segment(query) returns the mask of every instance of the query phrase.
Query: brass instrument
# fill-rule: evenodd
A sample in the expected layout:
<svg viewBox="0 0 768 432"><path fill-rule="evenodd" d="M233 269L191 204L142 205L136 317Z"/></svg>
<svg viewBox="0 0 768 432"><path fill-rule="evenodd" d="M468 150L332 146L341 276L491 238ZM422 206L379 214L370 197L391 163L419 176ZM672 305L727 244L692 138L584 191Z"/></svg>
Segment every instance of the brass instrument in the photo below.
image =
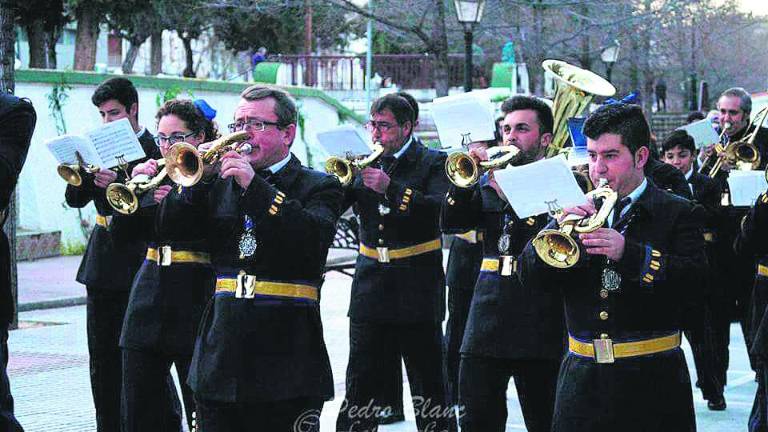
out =
<svg viewBox="0 0 768 432"><path fill-rule="evenodd" d="M75 154L77 162L73 164L60 164L57 168L57 173L69 184L76 187L82 185L82 176L80 172L81 169L88 173L94 173L100 171L99 167L85 163L80 153L76 151Z"/></svg>
<svg viewBox="0 0 768 432"><path fill-rule="evenodd" d="M111 207L116 211L123 214L133 214L139 207L139 200L138 196L158 186L164 179L167 175L166 167L164 168L153 177L143 174L138 175L129 180L125 184L119 183L112 183L106 189L106 198ZM165 160L161 159L157 161L159 167L165 165Z"/></svg>
<svg viewBox="0 0 768 432"><path fill-rule="evenodd" d="M558 60L545 60L542 64L542 68L554 75L556 82L556 90L553 102L553 110L554 122L553 139L547 149L547 157L556 156L561 150L568 139L567 119L578 116L588 107L595 96L609 97L614 95L616 91L615 87L609 82L595 73Z"/></svg>
<svg viewBox="0 0 768 432"><path fill-rule="evenodd" d="M349 185L352 181L356 173L374 163L384 152L384 147L379 143L374 143L372 152L361 159L355 159L350 157L344 158L332 156L327 159L325 165L325 171L330 174L335 175L339 180L343 186Z"/></svg>
<svg viewBox="0 0 768 432"><path fill-rule="evenodd" d="M516 147L511 145L496 147L498 154L507 153L492 160L478 162L466 152L456 152L449 155L446 161L446 173L450 181L455 185L459 187L466 188L472 187L480 178L483 174L489 170L506 166L515 157L519 154L520 150Z"/></svg>
<svg viewBox="0 0 768 432"><path fill-rule="evenodd" d="M718 138L717 143L714 145L712 154L703 162L699 168L698 172L701 173L705 170L706 167L710 167L709 172L711 173L713 167L718 161L719 157L719 153L725 149L721 143L723 142L723 139L728 129L732 127L731 123L727 122L723 124L723 128Z"/></svg>
<svg viewBox="0 0 768 432"><path fill-rule="evenodd" d="M558 268L570 268L578 262L580 255L579 247L573 237L573 233L590 233L602 227L617 202L618 194L610 188L605 179L601 179L598 187L587 194L594 202L601 199L602 203L596 213L587 217L573 214L565 216L559 223L559 229L546 229L539 232L532 242L537 255L548 265Z"/></svg>
<svg viewBox="0 0 768 432"><path fill-rule="evenodd" d="M239 131L221 137L206 144L210 144L210 149L201 152L194 146L184 142L177 143L170 147L165 155L167 176L175 183L185 187L194 186L203 176L206 165L213 166L227 151L235 151L242 154L249 154L252 150L251 145L247 143L237 146L242 142L247 140L251 135L246 131Z"/></svg>
<svg viewBox="0 0 768 432"><path fill-rule="evenodd" d="M739 141L731 142L724 147L718 144L714 147L718 152L718 158L714 163L709 173L712 178L716 176L726 161L732 164L735 164L738 170L754 170L760 165L761 159L760 153L754 143L757 134L768 115L768 107L765 107L756 114L754 121L750 123L745 134ZM729 128L725 127L723 133ZM750 130L753 126L755 128Z"/></svg>

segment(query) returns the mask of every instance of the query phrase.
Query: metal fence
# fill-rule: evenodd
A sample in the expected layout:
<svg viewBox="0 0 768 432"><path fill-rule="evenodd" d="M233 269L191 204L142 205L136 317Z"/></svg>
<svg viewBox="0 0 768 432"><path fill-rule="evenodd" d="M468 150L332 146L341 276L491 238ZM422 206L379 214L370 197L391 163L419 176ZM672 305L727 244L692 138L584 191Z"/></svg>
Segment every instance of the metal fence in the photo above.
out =
<svg viewBox="0 0 768 432"><path fill-rule="evenodd" d="M332 90L362 90L366 88L365 78L366 56L282 55L270 56L269 61L279 62L289 66L286 79L293 85L301 85ZM390 54L388 55L374 55L372 69L374 76L378 74L382 82L374 85L385 85L389 82L401 88L430 88L434 86L433 75L435 56L427 54ZM449 58L448 79L449 86L462 86L464 81L463 74L464 54L450 54ZM488 77L484 65L475 65L473 75L477 89L487 87Z"/></svg>

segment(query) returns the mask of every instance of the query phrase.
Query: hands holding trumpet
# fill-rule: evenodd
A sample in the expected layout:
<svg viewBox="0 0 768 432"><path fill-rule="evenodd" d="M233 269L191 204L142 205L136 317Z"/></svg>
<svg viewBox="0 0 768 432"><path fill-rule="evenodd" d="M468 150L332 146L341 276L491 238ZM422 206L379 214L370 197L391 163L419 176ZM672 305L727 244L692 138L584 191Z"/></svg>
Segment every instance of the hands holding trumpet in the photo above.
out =
<svg viewBox="0 0 768 432"><path fill-rule="evenodd" d="M131 176L134 178L139 175L145 175L153 179L158 173L160 169L160 165L157 160L151 159L143 163L138 164L133 168ZM153 192L153 201L159 204L168 194L173 187L170 185L159 185Z"/></svg>
<svg viewBox="0 0 768 432"><path fill-rule="evenodd" d="M585 252L590 255L603 255L614 261L619 261L623 256L625 245L625 240L624 235L614 229L603 226L594 231L586 233L579 233L579 238L585 248ZM577 216L582 219L584 219L597 213L592 197L588 196L588 201L585 205L574 207L564 209L562 214L559 218L558 223L560 223L567 217L573 218ZM619 211L615 208L614 211Z"/></svg>

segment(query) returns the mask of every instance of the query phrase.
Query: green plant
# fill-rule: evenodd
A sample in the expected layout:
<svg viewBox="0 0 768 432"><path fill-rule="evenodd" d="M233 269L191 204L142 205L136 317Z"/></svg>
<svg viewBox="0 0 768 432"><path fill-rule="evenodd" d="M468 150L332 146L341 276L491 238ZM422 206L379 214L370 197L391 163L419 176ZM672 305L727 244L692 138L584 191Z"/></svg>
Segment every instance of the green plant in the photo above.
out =
<svg viewBox="0 0 768 432"><path fill-rule="evenodd" d="M76 241L66 242L68 241L62 241L60 248L61 254L66 256L81 255L85 253L86 248L86 244L82 242Z"/></svg>
<svg viewBox="0 0 768 432"><path fill-rule="evenodd" d="M63 115L62 107L66 104L69 97L68 92L72 87L62 79L59 83L54 84L50 93L46 94L51 117L53 118L57 132L59 135L68 133L67 132L66 124Z"/></svg>
<svg viewBox="0 0 768 432"><path fill-rule="evenodd" d="M167 88L156 95L156 104L159 109L162 105L169 100L175 99L181 94L185 91L188 96L192 99L194 99L194 93L189 89L183 89L179 86L172 86Z"/></svg>

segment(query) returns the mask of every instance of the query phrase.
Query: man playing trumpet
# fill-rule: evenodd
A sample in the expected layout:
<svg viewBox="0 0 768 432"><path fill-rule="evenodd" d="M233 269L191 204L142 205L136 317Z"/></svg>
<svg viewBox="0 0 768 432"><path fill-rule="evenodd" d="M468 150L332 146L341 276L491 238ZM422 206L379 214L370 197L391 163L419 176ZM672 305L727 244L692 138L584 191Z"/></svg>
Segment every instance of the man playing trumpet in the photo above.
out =
<svg viewBox="0 0 768 432"><path fill-rule="evenodd" d="M510 377L514 377L526 426L529 431L549 432L554 406L555 384L563 351L564 329L561 298L555 290L535 292L521 285L517 275L517 256L526 244L547 222L546 215L524 219L517 218L491 172L472 188L452 186L443 205L441 226L444 233L460 233L474 228L485 234L484 255L471 304L462 346L459 373L459 401L462 430L483 432L504 431L507 417L506 392ZM533 97L515 96L502 104L503 119L501 126L505 145L515 147L520 150L513 163L522 164L542 159L553 137L553 117L550 108L543 102ZM478 163L489 159L484 148L474 148L468 152Z"/></svg>
<svg viewBox="0 0 768 432"><path fill-rule="evenodd" d="M531 242L526 246L522 259L521 281L534 292L560 291L564 298L569 345L559 376L552 431L642 430L694 431L695 423L690 378L680 343L680 332L684 325L683 314L690 302L699 299L700 275L705 274L706 262L702 232L703 208L656 187L642 172L648 158L649 127L638 105L616 104L601 107L587 119L583 131L587 138L590 178L596 184L603 178L618 195L618 204L607 217L607 226L579 236L585 252L572 268L553 268L540 259ZM564 210L566 215L588 216L595 213L595 205L590 204Z"/></svg>

